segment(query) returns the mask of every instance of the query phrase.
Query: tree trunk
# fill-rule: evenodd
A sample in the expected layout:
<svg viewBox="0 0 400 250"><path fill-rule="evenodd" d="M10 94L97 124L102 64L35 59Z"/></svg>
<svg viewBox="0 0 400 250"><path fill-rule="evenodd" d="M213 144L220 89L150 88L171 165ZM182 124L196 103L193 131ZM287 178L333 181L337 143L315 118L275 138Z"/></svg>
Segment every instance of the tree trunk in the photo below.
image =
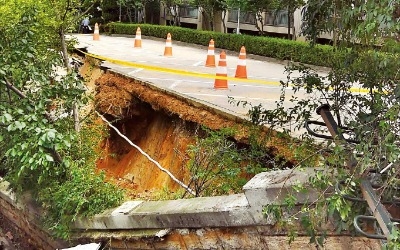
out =
<svg viewBox="0 0 400 250"><path fill-rule="evenodd" d="M204 10L203 8L202 12L202 16L203 30L209 30L209 19L207 14Z"/></svg>
<svg viewBox="0 0 400 250"><path fill-rule="evenodd" d="M142 22L140 23L146 23L146 7L144 3L142 10Z"/></svg>
<svg viewBox="0 0 400 250"><path fill-rule="evenodd" d="M180 26L180 20L179 9L177 5L174 5L174 14L173 16L171 11L170 11L173 18L173 26Z"/></svg>
<svg viewBox="0 0 400 250"><path fill-rule="evenodd" d="M67 71L68 72L70 72L72 70L71 66L69 62L69 58L68 54L67 47L65 39L64 31L63 27L61 27L59 33L60 37L62 54L63 58L64 66L66 67ZM76 102L74 102L73 105L73 112L74 122L75 126L74 126L76 131L79 132L80 130L79 112Z"/></svg>
<svg viewBox="0 0 400 250"><path fill-rule="evenodd" d="M287 37L290 41L291 39L291 33L290 35L291 31L290 33L291 29L291 14L288 9L288 37Z"/></svg>
<svg viewBox="0 0 400 250"><path fill-rule="evenodd" d="M71 67L69 63L69 59L68 54L67 47L65 39L65 35L63 27L61 27L59 31L60 39L61 44L62 54L64 65L67 69L68 73L71 69Z"/></svg>
<svg viewBox="0 0 400 250"><path fill-rule="evenodd" d="M121 22L122 12L121 2L119 0L119 22Z"/></svg>
<svg viewBox="0 0 400 250"><path fill-rule="evenodd" d="M78 106L76 102L77 101L74 101L73 106L73 110L74 124L74 128L76 132L80 132L80 126L79 111Z"/></svg>
<svg viewBox="0 0 400 250"><path fill-rule="evenodd" d="M222 19L223 29L223 33L227 33L226 23L225 22L226 14L226 10L224 10L223 13Z"/></svg>

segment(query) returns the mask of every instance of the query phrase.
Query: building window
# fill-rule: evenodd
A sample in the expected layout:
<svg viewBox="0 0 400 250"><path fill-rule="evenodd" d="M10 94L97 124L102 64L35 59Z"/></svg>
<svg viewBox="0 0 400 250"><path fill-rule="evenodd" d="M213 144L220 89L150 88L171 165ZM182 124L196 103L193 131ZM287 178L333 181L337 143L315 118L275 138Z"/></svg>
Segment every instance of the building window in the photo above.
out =
<svg viewBox="0 0 400 250"><path fill-rule="evenodd" d="M266 25L284 27L288 27L288 11L286 10L277 10L279 11L274 10L272 11L267 11L265 14L265 23ZM293 26L293 20L291 20L291 26Z"/></svg>
<svg viewBox="0 0 400 250"><path fill-rule="evenodd" d="M180 8L179 6L179 11L180 17L185 18L190 18L197 19L198 17L198 8L196 7L185 6L181 6Z"/></svg>
<svg viewBox="0 0 400 250"><path fill-rule="evenodd" d="M242 12L241 10L240 15L240 23L247 24L256 24L256 18L254 14L255 13L247 12ZM234 22L236 23L238 19L238 10L232 10L234 9L228 11L228 22Z"/></svg>

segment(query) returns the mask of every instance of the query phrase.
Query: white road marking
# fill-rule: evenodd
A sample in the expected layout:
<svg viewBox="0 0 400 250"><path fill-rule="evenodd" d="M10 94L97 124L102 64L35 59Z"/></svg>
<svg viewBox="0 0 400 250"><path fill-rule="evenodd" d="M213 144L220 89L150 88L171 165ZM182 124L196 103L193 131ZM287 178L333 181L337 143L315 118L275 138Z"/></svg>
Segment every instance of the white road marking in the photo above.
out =
<svg viewBox="0 0 400 250"><path fill-rule="evenodd" d="M271 77L255 76L248 76L248 78L253 79L260 79L275 80L279 80L279 81L283 79L281 78L275 77Z"/></svg>
<svg viewBox="0 0 400 250"><path fill-rule="evenodd" d="M139 68L137 69L132 71L127 74L130 75L134 74L143 70L143 68Z"/></svg>
<svg viewBox="0 0 400 250"><path fill-rule="evenodd" d="M204 62L202 61L201 61L194 63L193 66L198 66Z"/></svg>
<svg viewBox="0 0 400 250"><path fill-rule="evenodd" d="M182 94L189 95L205 96L216 97L222 97L226 98L229 95L225 95L209 94L205 94L197 93L185 92ZM255 98L240 96L229 96L230 97L237 99L246 99L257 100L272 101L276 101L277 99L258 98Z"/></svg>
<svg viewBox="0 0 400 250"><path fill-rule="evenodd" d="M257 85L239 85L235 84L235 86L245 87L260 88L275 89L279 89L282 87L280 86L273 86Z"/></svg>
<svg viewBox="0 0 400 250"><path fill-rule="evenodd" d="M170 89L174 89L178 84L182 82L182 80L178 80L174 82L169 86Z"/></svg>
<svg viewBox="0 0 400 250"><path fill-rule="evenodd" d="M139 76L141 77L138 77L139 79L154 80L172 81L177 81L177 79L165 78L146 77ZM184 79L186 80L178 80L182 82L185 81L183 82L198 83L214 83L212 82L207 81L193 80L188 80Z"/></svg>

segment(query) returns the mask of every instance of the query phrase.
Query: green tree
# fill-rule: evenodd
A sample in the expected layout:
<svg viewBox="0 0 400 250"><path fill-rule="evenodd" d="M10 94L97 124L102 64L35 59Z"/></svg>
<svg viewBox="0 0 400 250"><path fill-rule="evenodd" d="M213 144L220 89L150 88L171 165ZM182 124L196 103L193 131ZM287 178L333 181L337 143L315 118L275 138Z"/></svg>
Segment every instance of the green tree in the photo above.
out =
<svg viewBox="0 0 400 250"><path fill-rule="evenodd" d="M149 14L153 15L155 14L159 15L159 11L158 4L153 0L121 0L113 1L109 0L105 0L101 2L102 16L105 22L110 22L114 21L136 23L146 23L146 19L147 19L146 15L148 6L153 6L151 7L158 6Z"/></svg>
<svg viewBox="0 0 400 250"><path fill-rule="evenodd" d="M224 11L225 5L226 7L225 0L193 0L193 4L198 7L199 7L202 15L203 25L203 29L208 30L215 30L215 19L216 15L220 15L222 11Z"/></svg>
<svg viewBox="0 0 400 250"><path fill-rule="evenodd" d="M121 2L112 0L104 0L101 2L102 16L103 18L106 23L116 21L123 21L122 16L123 11ZM121 20L120 18L121 15Z"/></svg>
<svg viewBox="0 0 400 250"><path fill-rule="evenodd" d="M246 8L246 1L232 0L226 0L223 4L223 17L222 19L224 28L224 32L226 32L226 26L225 22L226 16L226 12L229 11L236 9L239 10L245 10Z"/></svg>
<svg viewBox="0 0 400 250"><path fill-rule="evenodd" d="M166 11L167 11L167 15L171 16L172 18L172 22L170 23L174 26L180 26L180 18L179 7L184 5L186 2L187 1L177 0L161 0L161 2L164 6Z"/></svg>
<svg viewBox="0 0 400 250"><path fill-rule="evenodd" d="M96 155L89 145L89 140L80 140L83 134L75 131L74 120L70 115L72 110L87 102L85 87L76 72L67 69L64 54L68 42L59 37L72 23L73 16L65 19L60 18L61 13L68 15L69 11L61 11L61 6L68 7L60 2L55 3L43 1L11 0L0 6L0 46L2 53L0 60L0 145L1 172L6 174L5 178L11 183L11 187L19 194L29 191L34 199L45 208L57 207L59 203L68 204L68 213L61 214L57 211L48 209L48 216L44 216L51 228L57 229L59 233L65 236L71 220L80 214L93 214L109 206L115 206L121 201L122 195L116 188L103 182L104 178L95 174L94 163ZM79 185L93 185L95 182L97 189L89 189L87 193L71 192L76 199L57 197L50 194L60 193L75 186L75 190L80 190ZM89 206L100 197L105 204L96 208ZM86 183L77 182L81 175L84 171ZM101 189L105 192L103 197Z"/></svg>
<svg viewBox="0 0 400 250"><path fill-rule="evenodd" d="M141 1L127 0L119 0L117 1L119 8L119 21L127 21L131 23L134 22L139 23L143 20L139 20L139 15L143 10L143 5ZM125 18L122 18L122 12L125 12Z"/></svg>
<svg viewBox="0 0 400 250"><path fill-rule="evenodd" d="M69 67L69 62L67 48L67 43L65 40L65 35L69 32L73 30L80 21L93 7L97 2L96 0L87 0L83 1L79 0L63 0L59 1L49 0L45 0L37 3L36 7L38 11L38 17L40 21L43 25L41 30L50 29L48 34L58 34L58 39L53 41L57 41L55 45L60 48L63 56L64 67Z"/></svg>
<svg viewBox="0 0 400 250"><path fill-rule="evenodd" d="M278 8L278 2L275 0L264 0L260 1L254 0L247 0L245 5L242 7L244 7L244 11L247 11L255 14L256 18L257 21L255 25L257 29L260 33L262 35L264 35L264 28L265 18L264 13L269 10L274 10Z"/></svg>
<svg viewBox="0 0 400 250"><path fill-rule="evenodd" d="M320 157L317 166L325 167L326 171L310 178L310 186L321 190L321 195L316 203L302 207L301 213L286 219L281 216L280 221L287 223L286 226L296 221L304 225L311 236L311 240L317 244L323 244L324 239L316 236L324 236L323 226L329 220L335 217L337 230L349 230L353 222L353 216L366 211L365 203L358 203L344 198L348 196L360 196L359 183L361 179L374 173L382 173L375 184L381 186L382 201L397 199L400 180L400 168L398 168L400 132L398 124L400 112L400 92L399 83L400 63L397 44L395 40L400 28L399 20L396 15L398 6L392 1L359 1L352 5L348 3L336 1L322 1L312 0L307 3L304 32L311 41L312 46L322 32L340 30L335 49L341 56L329 61L331 66L327 75L321 75L309 66L291 64L287 69L289 74L288 80L282 83L282 95L275 108L267 109L257 106L251 109L252 120L281 128L289 123L302 132L306 121L318 119L315 109L322 104L329 104L341 132L351 141L344 145L336 143L331 139L321 143L314 142L318 148L313 155ZM313 163L302 157L298 159L298 167L316 167ZM306 145L316 138L307 133L302 133L302 137ZM357 164L351 167L345 164L349 158L357 159ZM265 213L282 214L269 206ZM326 131L326 127L315 127L316 132ZM289 108L285 105L288 101L292 103ZM360 93L356 90L360 88L365 89ZM340 18L340 23L332 15ZM340 189L332 189L337 184ZM391 242L398 247L399 242ZM291 85L291 91L286 90ZM287 129L287 133L294 132ZM300 75L295 77L294 72Z"/></svg>
<svg viewBox="0 0 400 250"><path fill-rule="evenodd" d="M278 9L284 9L288 11L288 39L291 39L291 34L290 36L292 22L294 19L294 12L305 5L305 1L303 0L286 0L288 1L282 0L284 1L279 1L278 5ZM294 37L294 32L293 34L293 39Z"/></svg>

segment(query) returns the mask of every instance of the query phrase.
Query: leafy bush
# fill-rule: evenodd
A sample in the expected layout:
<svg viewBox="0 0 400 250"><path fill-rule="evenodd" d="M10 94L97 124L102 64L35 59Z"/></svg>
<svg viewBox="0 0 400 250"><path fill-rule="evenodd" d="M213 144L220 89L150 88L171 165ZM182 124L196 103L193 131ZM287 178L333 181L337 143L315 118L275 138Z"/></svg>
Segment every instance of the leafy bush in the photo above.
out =
<svg viewBox="0 0 400 250"><path fill-rule="evenodd" d="M331 62L337 58L343 58L343 52L337 52L332 46L324 45L317 45L311 48L309 44L310 43L269 37L231 34L217 32L197 30L179 27L144 24L109 23L107 27L108 32L114 34L120 34L135 35L137 27L141 28L142 35L162 38L166 38L167 33L171 33L173 40L201 45L208 46L210 39L214 39L216 47L223 49L235 51L239 51L241 46L245 46L247 53L252 54L280 59L281 60L289 60L309 64L321 66L331 66Z"/></svg>
<svg viewBox="0 0 400 250"><path fill-rule="evenodd" d="M56 178L52 178L48 184L42 187L39 193L39 200L43 205L47 215L45 220L45 224L54 231L56 235L63 238L68 238L71 224L79 216L92 216L101 212L108 208L117 206L123 201L123 192L117 187L105 181L105 176L104 172L96 173L96 162L101 153L99 147L101 140L107 136L107 127L103 124L96 123L96 118L93 114L86 117L85 122L81 124L81 130L77 137L76 143L71 144L71 150L68 157L70 163L65 171L65 175L62 179Z"/></svg>
<svg viewBox="0 0 400 250"><path fill-rule="evenodd" d="M189 146L188 151L190 159L187 165L191 176L188 186L194 190L197 196L226 194L230 191L237 192L241 187L239 183L240 178L237 178L241 171L240 168L240 155L233 140L228 140L228 137L233 135L233 131L228 129L223 129L222 131L216 131L206 130L208 135L204 138L198 138L195 144Z"/></svg>
<svg viewBox="0 0 400 250"><path fill-rule="evenodd" d="M248 143L241 145L233 139L236 130L229 128L224 128L218 131L213 131L203 127L204 132L206 133L204 137L197 137L195 144L189 146L187 152L189 156L189 160L187 164L190 174L189 187L194 190L197 196L204 196L228 194L241 192L243 186L249 178L267 169L277 168L276 164L279 164L266 147L265 141L270 135L262 135L258 126L252 127L248 139Z"/></svg>
<svg viewBox="0 0 400 250"><path fill-rule="evenodd" d="M122 200L122 192L116 187L105 182L103 174L98 175L95 171L95 161L98 155L96 147L101 139L100 127L87 117L80 133L74 131L74 120L71 114L74 106L82 107L88 99L82 80L72 70L65 75L55 75L55 68L64 66L60 54L55 45L59 34L53 29L45 30L45 21L41 20L34 2L18 1L18 10L14 8L15 2L9 0L7 8L0 15L0 20L14 20L0 25L0 45L2 52L0 59L0 160L1 158L0 171L18 196L28 191L36 202L45 208L43 220L59 236L68 237L71 222L79 215L89 216L101 212L104 208L117 206Z"/></svg>
<svg viewBox="0 0 400 250"><path fill-rule="evenodd" d="M65 180L62 181L53 179L52 183L39 192L39 199L42 203L45 210L46 217L44 222L50 229L54 231L56 236L63 238L69 238L71 224L76 220L78 216L92 216L101 212L108 208L118 206L121 202L123 197L121 191L111 184L105 182L105 176L103 171L101 174L95 173L94 168L88 167L83 167L77 164L73 164L69 169Z"/></svg>

